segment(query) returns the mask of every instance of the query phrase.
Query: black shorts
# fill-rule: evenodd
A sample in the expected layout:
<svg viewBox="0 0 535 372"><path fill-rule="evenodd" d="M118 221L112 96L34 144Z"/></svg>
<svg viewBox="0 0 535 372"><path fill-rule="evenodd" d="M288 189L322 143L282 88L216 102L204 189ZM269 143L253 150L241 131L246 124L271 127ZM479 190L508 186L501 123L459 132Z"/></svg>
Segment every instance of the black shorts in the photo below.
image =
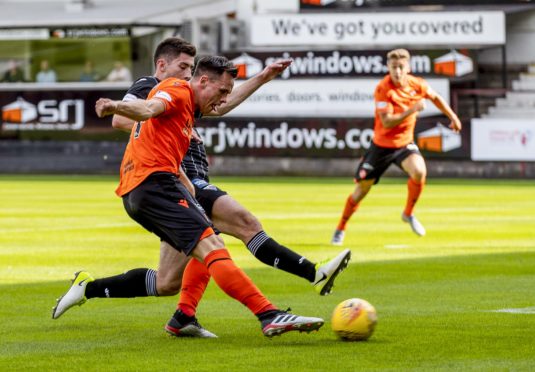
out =
<svg viewBox="0 0 535 372"><path fill-rule="evenodd" d="M210 218L212 215L213 205L218 198L228 194L224 191L202 179L195 178L190 181L193 183L195 190L195 197L206 213Z"/></svg>
<svg viewBox="0 0 535 372"><path fill-rule="evenodd" d="M356 171L355 178L357 181L375 179L375 184L379 182L379 180L382 175L392 163L394 163L401 168L402 161L412 154L422 155L421 154L416 144L412 143L400 148L388 148L377 146L373 142L365 154L362 160L359 164Z"/></svg>
<svg viewBox="0 0 535 372"><path fill-rule="evenodd" d="M188 255L198 243L205 230L213 226L211 222L198 205L186 188L181 184L176 176L170 173L159 172L150 175L138 186L123 197L123 204L129 216L149 231L160 237L164 241L168 243L176 249Z"/></svg>

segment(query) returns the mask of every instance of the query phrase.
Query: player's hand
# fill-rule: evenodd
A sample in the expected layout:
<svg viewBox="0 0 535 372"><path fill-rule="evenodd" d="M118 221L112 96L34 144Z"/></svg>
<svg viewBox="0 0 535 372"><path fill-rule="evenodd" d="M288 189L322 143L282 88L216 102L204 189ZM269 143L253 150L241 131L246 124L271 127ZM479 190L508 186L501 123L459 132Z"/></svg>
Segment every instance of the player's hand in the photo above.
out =
<svg viewBox="0 0 535 372"><path fill-rule="evenodd" d="M421 99L423 100L418 101L412 108L414 112L419 112L424 110L426 106L425 101L425 100Z"/></svg>
<svg viewBox="0 0 535 372"><path fill-rule="evenodd" d="M456 116L453 121L452 119L451 122L449 126L453 131L459 133L462 128L462 124L458 118Z"/></svg>
<svg viewBox="0 0 535 372"><path fill-rule="evenodd" d="M96 113L99 118L103 118L103 117L115 114L117 107L117 103L114 101L110 99L104 98L100 98L100 99L96 101L95 108Z"/></svg>
<svg viewBox="0 0 535 372"><path fill-rule="evenodd" d="M284 70L292 64L293 60L291 59L279 59L265 67L262 73L267 82L268 81L274 79L277 75L281 74Z"/></svg>

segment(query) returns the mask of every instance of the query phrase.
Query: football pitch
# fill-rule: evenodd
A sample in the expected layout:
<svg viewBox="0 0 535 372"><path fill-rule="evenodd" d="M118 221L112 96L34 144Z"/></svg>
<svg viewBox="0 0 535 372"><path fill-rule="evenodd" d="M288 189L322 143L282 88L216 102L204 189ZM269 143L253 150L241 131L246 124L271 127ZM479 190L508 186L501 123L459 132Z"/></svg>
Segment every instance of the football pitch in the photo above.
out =
<svg viewBox="0 0 535 372"><path fill-rule="evenodd" d="M273 303L296 314L323 317L327 322L321 330L310 334L293 332L269 339L262 335L258 321L244 306L225 296L212 281L197 312L201 325L220 336L216 339L180 339L168 337L162 329L176 307L177 297L122 299L93 299L68 311L58 321L50 318L56 298L67 289L74 272L84 268L96 277L115 275L136 267L157 267L159 241L129 218L113 192L117 178L94 176L0 176L0 371L330 371L385 370L535 371L535 181L452 180L430 179L415 212L427 230L427 236L419 239L400 218L406 195L405 179L385 179L371 191L349 223L344 246L352 249L352 264L337 279L332 296L320 297L305 280L261 264L235 239L223 236L233 257ZM214 182L251 210L261 221L267 234L315 262L334 256L341 248L328 244L346 199L353 187L351 178L214 178ZM378 312L378 325L368 342L340 342L330 330L330 313L339 302L356 296L372 303Z"/></svg>

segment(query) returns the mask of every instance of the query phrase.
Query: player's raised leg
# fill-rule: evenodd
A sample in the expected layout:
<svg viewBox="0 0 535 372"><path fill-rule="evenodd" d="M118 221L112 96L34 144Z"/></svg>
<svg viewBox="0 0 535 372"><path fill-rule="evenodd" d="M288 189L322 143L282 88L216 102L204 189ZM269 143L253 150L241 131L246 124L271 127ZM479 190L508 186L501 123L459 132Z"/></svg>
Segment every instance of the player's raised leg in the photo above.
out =
<svg viewBox="0 0 535 372"><path fill-rule="evenodd" d="M349 250L345 250L331 260L324 261L319 264L312 262L302 255L279 243L265 232L259 220L249 211L229 195L224 195L215 200L212 210L212 219L215 225L221 232L235 237L243 241L249 250L257 259L265 264L287 272L305 279L311 283L320 295L330 294L336 276L346 268L351 256Z"/></svg>
<svg viewBox="0 0 535 372"><path fill-rule="evenodd" d="M280 244L265 232L259 220L249 211L229 195L224 195L217 198L214 202L211 215L212 220L214 224L222 233L233 236L241 240L258 260L265 264L293 274L312 282L315 276L315 265L303 256Z"/></svg>

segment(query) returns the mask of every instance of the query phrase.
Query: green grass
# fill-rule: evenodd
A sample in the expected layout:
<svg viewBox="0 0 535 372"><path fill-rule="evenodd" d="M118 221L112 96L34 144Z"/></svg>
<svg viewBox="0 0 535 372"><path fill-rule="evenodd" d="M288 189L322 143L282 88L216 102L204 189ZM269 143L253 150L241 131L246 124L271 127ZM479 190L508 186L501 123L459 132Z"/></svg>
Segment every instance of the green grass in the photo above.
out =
<svg viewBox="0 0 535 372"><path fill-rule="evenodd" d="M535 314L499 313L494 310L514 308L535 308L535 181L430 180L416 211L429 235L418 239L400 219L406 192L405 180L384 180L374 188L351 221L345 239L353 254L352 264L337 280L333 295L320 298L306 281L260 264L236 239L224 237L233 256L269 298L280 307L291 307L295 313L326 318L327 324L316 334L288 334L270 340L262 336L258 322L242 305L227 297L212 282L197 312L202 324L221 338L214 340L174 339L166 336L162 328L175 308L176 298L94 299L54 321L50 318L51 308L66 289L74 271L84 268L99 277L117 274L136 267L156 267L159 240L136 225L124 212L120 199L114 196L115 177L0 176L0 371L54 370L129 371L321 371L388 370L535 371ZM328 244L346 198L353 186L350 179L221 178L213 180L256 214L271 237L316 261L333 256L339 249ZM338 341L330 329L330 314L336 304L349 297L363 297L375 306L380 320L373 336L366 342L349 343Z"/></svg>

